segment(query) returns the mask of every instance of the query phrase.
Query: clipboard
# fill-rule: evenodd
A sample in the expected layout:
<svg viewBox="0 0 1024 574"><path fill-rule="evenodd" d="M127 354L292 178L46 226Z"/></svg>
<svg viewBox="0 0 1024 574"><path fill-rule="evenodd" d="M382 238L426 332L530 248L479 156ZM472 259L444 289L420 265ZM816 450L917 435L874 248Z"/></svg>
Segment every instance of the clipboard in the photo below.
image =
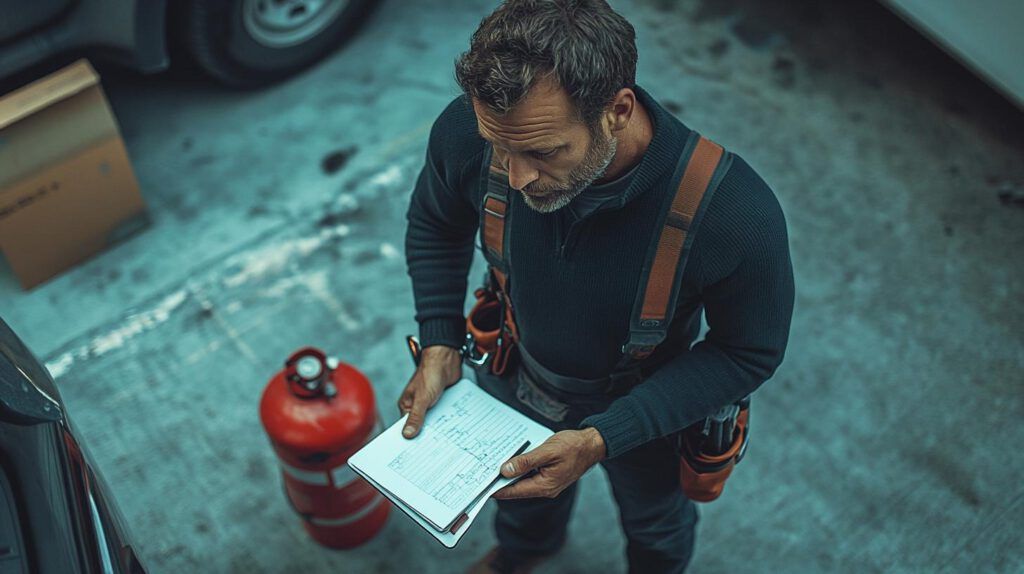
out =
<svg viewBox="0 0 1024 574"><path fill-rule="evenodd" d="M464 379L445 391L438 403L428 411L421 434L410 440L401 435L407 415L387 428L348 459L348 466L445 547L453 548L466 532L493 493L522 477L506 478L500 475L500 464L551 437L552 431L486 393L471 381ZM471 451L461 452L449 442L461 447L472 446Z"/></svg>

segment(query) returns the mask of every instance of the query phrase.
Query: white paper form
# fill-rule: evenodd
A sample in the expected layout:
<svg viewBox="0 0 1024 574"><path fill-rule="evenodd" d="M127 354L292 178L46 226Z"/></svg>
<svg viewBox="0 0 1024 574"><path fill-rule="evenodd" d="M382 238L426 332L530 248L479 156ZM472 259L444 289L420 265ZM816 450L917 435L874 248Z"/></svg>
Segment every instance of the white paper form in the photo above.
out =
<svg viewBox="0 0 1024 574"><path fill-rule="evenodd" d="M465 378L445 391L436 405L427 411L426 419L419 435L410 441L401 435L406 416L387 429L348 460L350 466L385 494L446 546L453 547L492 494L512 481L502 478L487 488L498 475L500 466L528 440L531 451L554 433L494 398ZM444 532L465 510L468 517L455 534ZM486 487L487 493L470 509L466 509Z"/></svg>

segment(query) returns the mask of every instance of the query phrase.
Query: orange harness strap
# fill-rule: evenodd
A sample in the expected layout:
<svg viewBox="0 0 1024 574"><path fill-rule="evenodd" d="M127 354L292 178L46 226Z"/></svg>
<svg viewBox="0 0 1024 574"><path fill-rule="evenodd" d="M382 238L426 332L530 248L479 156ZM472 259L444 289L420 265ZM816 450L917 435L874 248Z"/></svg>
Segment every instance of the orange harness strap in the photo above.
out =
<svg viewBox="0 0 1024 574"><path fill-rule="evenodd" d="M508 257L506 249L506 225L508 210L508 173L491 154L488 172L487 188L484 200L481 221L481 231L485 256L489 264L489 272L488 281L503 310L503 316L493 350L494 354L491 369L494 374L501 375L507 370L514 347L518 344L519 336L514 317L513 307L509 293Z"/></svg>
<svg viewBox="0 0 1024 574"><path fill-rule="evenodd" d="M623 346L623 362L646 359L664 339L673 316L682 273L687 262L693 237L690 231L696 227L713 190L728 166L730 157L719 145L701 136L693 134L687 144L676 173L680 182L665 217L653 254L648 254L648 261L632 315L628 340ZM677 171L683 169L681 177Z"/></svg>
<svg viewBox="0 0 1024 574"><path fill-rule="evenodd" d="M707 139L701 137L692 156L668 213L661 233L655 258L643 300L641 319L645 321L664 321L665 315L682 249L691 223L702 199L723 151L721 147Z"/></svg>

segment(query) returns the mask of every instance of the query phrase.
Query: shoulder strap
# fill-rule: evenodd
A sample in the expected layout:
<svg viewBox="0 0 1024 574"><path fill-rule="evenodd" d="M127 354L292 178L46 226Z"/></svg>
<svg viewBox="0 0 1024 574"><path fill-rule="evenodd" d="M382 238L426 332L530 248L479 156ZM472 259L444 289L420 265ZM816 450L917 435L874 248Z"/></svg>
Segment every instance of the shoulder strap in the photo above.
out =
<svg viewBox="0 0 1024 574"><path fill-rule="evenodd" d="M483 175L485 186L485 191L480 211L480 232L484 255L489 264L503 274L507 274L506 225L506 216L508 212L508 173L494 160L491 147L488 143L483 160Z"/></svg>
<svg viewBox="0 0 1024 574"><path fill-rule="evenodd" d="M500 376L504 374L509 365L513 350L518 346L519 337L510 296L508 275L509 265L508 232L507 220L509 213L509 188L507 171L493 158L493 148L487 144L482 163L482 176L485 191L480 211L480 229L482 250L489 265L486 282L494 289L501 306L503 317L500 324L500 333L496 341L496 349L492 357L491 372Z"/></svg>
<svg viewBox="0 0 1024 574"><path fill-rule="evenodd" d="M696 230L714 191L731 162L731 154L726 153L721 146L693 132L687 142L674 174L674 181L679 181L678 188L664 217L660 233L649 249L640 286L631 315L629 336L622 349L624 361L645 359L665 338L673 317L683 270L686 265Z"/></svg>

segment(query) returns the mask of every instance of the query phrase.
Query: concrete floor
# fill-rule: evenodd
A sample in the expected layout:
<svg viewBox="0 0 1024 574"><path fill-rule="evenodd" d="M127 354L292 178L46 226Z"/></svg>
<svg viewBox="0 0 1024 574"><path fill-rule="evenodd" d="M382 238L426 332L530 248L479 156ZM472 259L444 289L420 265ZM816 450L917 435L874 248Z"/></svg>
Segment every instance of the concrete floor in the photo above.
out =
<svg viewBox="0 0 1024 574"><path fill-rule="evenodd" d="M788 217L799 294L786 363L755 397L751 450L719 501L704 506L693 572L1024 572L1024 459L1017 448L1024 440L1024 308L1024 190L1024 116L884 9L872 4L757 2L753 0L625 0L614 3L639 30L640 82L688 124L743 155L777 191ZM359 366L375 383L386 421L398 417L392 405L412 370L401 339L416 328L402 252L404 213L432 120L457 92L450 65L493 2L390 1L347 48L293 81L255 93L228 92L182 71L146 78L103 68L104 79L155 222L146 232L28 293L20 291L8 269L0 268L0 312L56 375L75 420L134 529L142 556L154 572L445 572L458 571L491 546L490 509L456 549L448 552L397 513L374 541L352 552L327 551L310 542L282 498L276 463L258 423L257 403L264 384L294 348L314 343ZM624 544L602 472L584 477L569 546L541 572L604 572L624 569ZM322 161L338 152L348 160L332 173Z"/></svg>

